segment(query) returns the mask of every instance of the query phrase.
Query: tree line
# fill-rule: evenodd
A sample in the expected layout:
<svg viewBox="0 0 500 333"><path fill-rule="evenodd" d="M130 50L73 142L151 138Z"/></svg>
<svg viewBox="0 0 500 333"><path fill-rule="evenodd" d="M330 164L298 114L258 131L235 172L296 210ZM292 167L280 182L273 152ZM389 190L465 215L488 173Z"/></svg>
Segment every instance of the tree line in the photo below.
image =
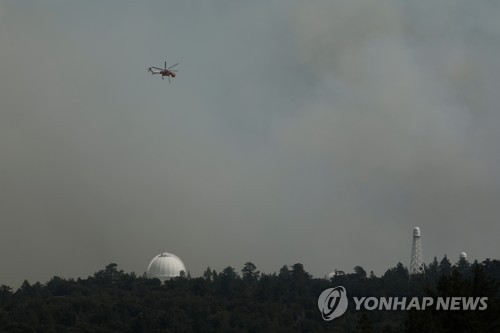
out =
<svg viewBox="0 0 500 333"><path fill-rule="evenodd" d="M239 271L229 266L218 272L208 266L201 277L191 277L189 273L164 282L122 271L113 262L87 278L67 279L55 276L45 283L24 281L17 290L5 285L0 285L0 332L210 332L496 332L500 332L500 261L487 259L480 263L476 261L472 264L462 258L453 265L445 255L439 262L436 258L426 266L425 274L410 276L407 268L400 262L380 276L367 272L360 266L355 266L352 273L335 275L332 279L313 278L300 263L282 267L276 273L261 273L253 263L247 261ZM318 309L318 297L322 291L333 286L345 286L349 297L429 296L434 297L458 296L467 297L488 297L488 308L483 311L437 311L431 308L421 311L355 311L352 301L344 315L329 322L323 320Z"/></svg>

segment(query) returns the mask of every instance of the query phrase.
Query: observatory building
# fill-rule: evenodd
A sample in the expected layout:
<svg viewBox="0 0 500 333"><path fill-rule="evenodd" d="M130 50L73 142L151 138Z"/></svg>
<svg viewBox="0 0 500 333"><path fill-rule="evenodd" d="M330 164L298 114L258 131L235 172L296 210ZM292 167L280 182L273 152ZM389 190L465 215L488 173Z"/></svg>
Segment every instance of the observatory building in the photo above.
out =
<svg viewBox="0 0 500 333"><path fill-rule="evenodd" d="M332 278L336 276L345 275L344 271L339 270L335 269L334 271L327 274L326 274L324 278L327 280L331 280Z"/></svg>
<svg viewBox="0 0 500 333"><path fill-rule="evenodd" d="M176 255L166 252L164 252L154 257L151 261L147 269L147 277L152 278L157 278L164 282L164 281L181 275L181 272L187 272L184 263Z"/></svg>

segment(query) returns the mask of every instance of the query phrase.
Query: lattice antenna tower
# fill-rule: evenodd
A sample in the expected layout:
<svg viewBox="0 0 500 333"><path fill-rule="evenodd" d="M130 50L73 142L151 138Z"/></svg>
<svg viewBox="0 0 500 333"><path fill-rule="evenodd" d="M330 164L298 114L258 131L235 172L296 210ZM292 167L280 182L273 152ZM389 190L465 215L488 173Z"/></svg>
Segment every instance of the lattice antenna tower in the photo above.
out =
<svg viewBox="0 0 500 333"><path fill-rule="evenodd" d="M413 238L412 249L410 269L410 275L420 274L424 274L424 261L422 251L421 235L419 227L414 227L413 232Z"/></svg>

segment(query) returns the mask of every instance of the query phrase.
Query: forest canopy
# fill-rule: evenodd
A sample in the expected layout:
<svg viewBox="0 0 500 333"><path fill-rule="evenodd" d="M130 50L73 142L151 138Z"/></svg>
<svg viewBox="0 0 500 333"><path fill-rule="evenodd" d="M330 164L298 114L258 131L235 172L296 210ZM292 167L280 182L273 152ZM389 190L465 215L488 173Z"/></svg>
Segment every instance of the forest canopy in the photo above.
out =
<svg viewBox="0 0 500 333"><path fill-rule="evenodd" d="M453 265L445 255L440 261L436 258L425 267L425 274L410 276L407 268L400 262L380 276L367 272L360 266L355 266L352 273L338 274L330 279L312 277L299 262L291 266L284 265L276 273L261 273L252 262L246 262L239 271L229 266L218 272L208 267L200 277L191 277L189 273L164 282L122 271L114 262L86 278L66 279L55 276L45 283L25 281L17 290L5 285L0 285L0 332L196 332L200 331L265 332L494 332L500 331L500 261L487 259L480 263L470 263L463 259ZM431 308L421 311L355 311L352 301L344 315L330 322L324 321L318 309L318 297L325 289L343 285L351 297L388 297L393 296L444 297L449 296L472 297L488 297L488 308L483 311L437 311Z"/></svg>

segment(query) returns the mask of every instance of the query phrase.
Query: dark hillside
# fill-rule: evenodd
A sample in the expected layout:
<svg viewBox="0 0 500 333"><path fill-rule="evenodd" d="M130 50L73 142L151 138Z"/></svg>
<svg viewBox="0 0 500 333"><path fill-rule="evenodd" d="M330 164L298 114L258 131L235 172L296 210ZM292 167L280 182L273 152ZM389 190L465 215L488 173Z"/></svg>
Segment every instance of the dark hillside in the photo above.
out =
<svg viewBox="0 0 500 333"><path fill-rule="evenodd" d="M481 263L460 262L448 268L435 260L427 268L425 276L409 279L408 270L400 263L389 269L380 277L365 272L361 267L355 266L354 273L335 276L331 281L314 278L304 270L303 265L283 266L278 273L261 274L252 263L245 263L240 275L233 267L227 267L220 273L208 268L200 278L181 277L168 281L162 285L159 280L141 277L118 270L117 265L113 264L85 279L69 280L56 277L44 284L38 283L30 284L26 280L16 292L4 284L0 288L0 332L21 332L248 332L500 332L500 261L487 259ZM481 311L437 311L433 309L422 311L356 311L352 301L344 315L329 322L323 320L318 309L318 297L322 291L333 286L345 286L349 297L416 296L485 296L489 297L487 310Z"/></svg>

